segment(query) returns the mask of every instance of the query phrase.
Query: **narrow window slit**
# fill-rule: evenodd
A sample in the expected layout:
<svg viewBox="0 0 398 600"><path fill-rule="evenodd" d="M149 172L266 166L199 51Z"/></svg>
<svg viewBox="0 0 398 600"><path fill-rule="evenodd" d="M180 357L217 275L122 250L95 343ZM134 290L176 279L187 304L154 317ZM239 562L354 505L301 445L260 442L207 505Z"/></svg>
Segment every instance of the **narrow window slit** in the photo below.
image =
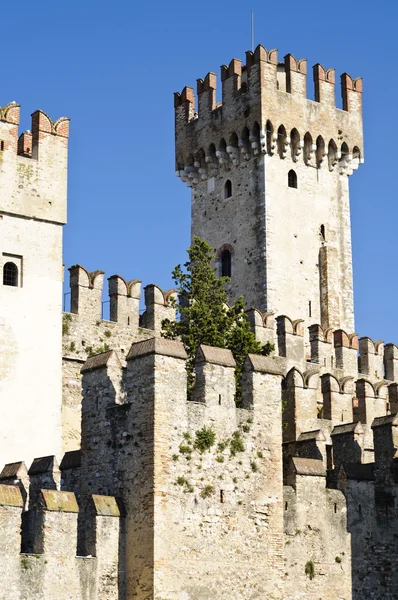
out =
<svg viewBox="0 0 398 600"><path fill-rule="evenodd" d="M221 259L221 275L224 277L231 277L231 252L227 249L222 252Z"/></svg>

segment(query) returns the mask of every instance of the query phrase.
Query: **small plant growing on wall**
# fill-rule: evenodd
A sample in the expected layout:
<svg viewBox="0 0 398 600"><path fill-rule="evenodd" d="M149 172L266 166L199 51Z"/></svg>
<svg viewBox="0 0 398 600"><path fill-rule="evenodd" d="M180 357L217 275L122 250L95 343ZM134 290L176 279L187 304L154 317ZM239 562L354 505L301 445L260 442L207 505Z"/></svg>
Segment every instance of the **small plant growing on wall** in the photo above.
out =
<svg viewBox="0 0 398 600"><path fill-rule="evenodd" d="M213 429L204 426L201 430L196 431L195 438L194 446L201 454L205 451L210 449L215 443L216 435Z"/></svg>
<svg viewBox="0 0 398 600"><path fill-rule="evenodd" d="M240 433L239 431L235 431L232 436L230 443L230 447L231 455L234 456L239 452L244 452L245 450L245 446Z"/></svg>
<svg viewBox="0 0 398 600"><path fill-rule="evenodd" d="M179 450L181 454L188 454L192 453L192 449L191 447L187 445L182 443L179 447Z"/></svg>
<svg viewBox="0 0 398 600"><path fill-rule="evenodd" d="M310 580L314 579L315 575L315 568L314 564L312 560L309 561L308 560L305 566L305 574Z"/></svg>
<svg viewBox="0 0 398 600"><path fill-rule="evenodd" d="M69 333L69 325L72 320L72 318L70 314L65 314L63 315L62 328L62 335L68 335Z"/></svg>
<svg viewBox="0 0 398 600"><path fill-rule="evenodd" d="M214 487L211 485L206 485L202 490L200 494L201 498L205 499L211 496L214 492Z"/></svg>

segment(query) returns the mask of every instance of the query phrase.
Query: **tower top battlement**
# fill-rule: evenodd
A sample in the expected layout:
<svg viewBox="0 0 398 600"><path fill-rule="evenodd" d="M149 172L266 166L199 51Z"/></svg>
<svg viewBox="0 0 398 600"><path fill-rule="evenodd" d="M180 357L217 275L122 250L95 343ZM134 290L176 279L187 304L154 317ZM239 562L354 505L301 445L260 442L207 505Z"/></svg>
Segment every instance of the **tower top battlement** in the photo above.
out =
<svg viewBox="0 0 398 600"><path fill-rule="evenodd" d="M54 121L43 111L37 110L31 114L31 129L19 134L20 112L20 105L14 101L0 108L0 189L2 197L1 210L8 213L62 224L66 223L67 165L69 129L69 117L62 117Z"/></svg>
<svg viewBox="0 0 398 600"><path fill-rule="evenodd" d="M229 158L232 165L239 160L239 149L247 160L251 155L276 153L279 139L284 135L286 146L289 142L295 146L296 155L305 147L304 158L308 162L313 152L317 151L317 167L321 166L323 156L329 155L329 165L344 156L361 159L363 155L362 110L362 78L353 79L348 73L341 74L341 89L343 109L336 108L335 99L335 69L325 69L319 62L313 67L314 93L315 100L308 99L306 93L307 59L298 60L291 54L287 54L282 62L278 62L277 49L268 51L260 44L254 52L246 52L246 65L234 57L229 64L221 66L222 102L216 103L216 74L210 71L204 79L197 79L197 98L192 87L185 87L182 92L174 94L176 133L176 167L178 173L186 167L204 169L202 156L206 163L213 162L214 151L225 155L224 164Z"/></svg>

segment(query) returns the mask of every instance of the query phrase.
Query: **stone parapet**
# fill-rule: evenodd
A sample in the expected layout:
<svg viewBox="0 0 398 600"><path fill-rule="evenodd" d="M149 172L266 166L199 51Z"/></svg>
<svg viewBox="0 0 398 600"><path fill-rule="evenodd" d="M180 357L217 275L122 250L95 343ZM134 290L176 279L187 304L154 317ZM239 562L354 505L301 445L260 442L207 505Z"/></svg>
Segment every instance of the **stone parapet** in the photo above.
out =
<svg viewBox="0 0 398 600"><path fill-rule="evenodd" d="M306 164L312 164L312 156L316 166L334 169L337 164L339 169L348 174L357 167L363 156L362 117L362 82L361 78L353 80L346 72L341 78L341 87L344 111L335 107L335 77L333 69L325 70L319 63L314 66L315 102L306 98L306 85L307 65L305 59L297 60L290 54L286 55L283 63L278 63L277 50L268 51L260 44L254 52L246 52L246 65L236 58L221 67L222 103L216 103L216 73L208 73L205 78L197 80L198 107L195 107L195 96L193 88L187 87L180 93L174 93L176 133L176 173L191 187L201 180L210 177L215 169L229 168L251 158L265 154L285 157L287 152L291 153L294 160L304 160ZM210 126L214 135L209 143L208 131ZM337 131L344 132L344 143L341 143L342 136ZM282 141L281 126L285 135ZM301 130L301 135L296 135L297 130Z"/></svg>
<svg viewBox="0 0 398 600"><path fill-rule="evenodd" d="M21 522L24 503L20 488L16 486L0 484L0 524L2 533L0 543L0 568L2 575L2 591L7 590L7 599L12 600L19 600L22 596L34 600L41 598L48 600L62 599L66 600L72 597L76 600L99 600L104 598L115 600L120 599L118 577L119 563L119 525L121 514L114 498L95 496L90 499L90 505L95 509L87 512L86 525L93 542L90 557L77 556L78 515L79 509L75 496L72 492L42 489L37 499L36 507L32 510L33 538L33 553L21 553ZM22 526L22 539L25 533Z"/></svg>

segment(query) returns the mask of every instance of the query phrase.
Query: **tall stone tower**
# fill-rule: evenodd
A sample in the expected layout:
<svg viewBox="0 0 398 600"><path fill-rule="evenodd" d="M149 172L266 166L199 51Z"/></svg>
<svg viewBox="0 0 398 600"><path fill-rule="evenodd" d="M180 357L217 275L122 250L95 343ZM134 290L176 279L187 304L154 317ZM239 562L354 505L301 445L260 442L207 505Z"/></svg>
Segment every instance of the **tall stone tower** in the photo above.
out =
<svg viewBox="0 0 398 600"><path fill-rule="evenodd" d="M32 116L32 130L18 135L20 108L15 102L0 109L0 431L0 457L2 463L23 459L29 464L32 458L59 453L61 449L61 400L62 284L63 276L62 253L62 232L66 219L67 187L67 162L69 119L62 118L53 123L45 113L37 110Z"/></svg>
<svg viewBox="0 0 398 600"><path fill-rule="evenodd" d="M189 87L175 94L176 158L177 175L192 189L192 234L206 239L217 251L216 260L220 273L230 275L230 298L243 295L248 306L287 315L293 319L304 318L308 324L321 323L323 327L354 329L351 239L348 177L363 160L362 105L362 81L345 74L341 76L343 110L335 107L335 74L333 69L326 70L319 64L314 66L315 101L306 98L306 60L297 60L290 54L279 64L276 50L267 51L261 44L254 52L247 52L245 66L237 58L221 68L222 102L216 103L216 75L212 73L197 81L197 108L193 89Z"/></svg>

